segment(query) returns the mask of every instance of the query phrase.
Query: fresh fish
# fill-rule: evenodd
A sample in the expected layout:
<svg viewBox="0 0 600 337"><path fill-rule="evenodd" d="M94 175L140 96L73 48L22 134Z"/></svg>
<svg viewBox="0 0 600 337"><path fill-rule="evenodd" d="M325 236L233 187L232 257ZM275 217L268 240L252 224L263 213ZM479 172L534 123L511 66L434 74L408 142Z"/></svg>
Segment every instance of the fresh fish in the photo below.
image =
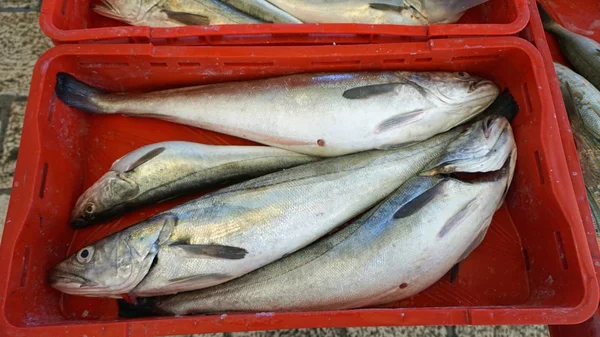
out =
<svg viewBox="0 0 600 337"><path fill-rule="evenodd" d="M364 0L266 0L286 12L306 23L349 23L382 24L423 25L428 25L427 19L403 0L366 1Z"/></svg>
<svg viewBox="0 0 600 337"><path fill-rule="evenodd" d="M560 49L576 71L584 77L598 89L600 90L600 44L592 39L580 35L572 32L563 27L553 20L551 16L546 12L542 6L538 3L538 7L543 23L545 29L555 35L558 40Z"/></svg>
<svg viewBox="0 0 600 337"><path fill-rule="evenodd" d="M104 0L99 4L91 7L98 14L121 21L136 26L165 27L173 27L191 25L211 25L260 23L262 21L255 18L225 4L217 0Z"/></svg>
<svg viewBox="0 0 600 337"><path fill-rule="evenodd" d="M488 1L489 0L405 0L405 3L413 7L426 18L429 23L453 23L459 20L466 10L479 5Z"/></svg>
<svg viewBox="0 0 600 337"><path fill-rule="evenodd" d="M374 149L387 149L424 140L469 120L490 105L499 94L499 89L493 82L461 72L456 73L434 72L375 72L300 74L258 80L215 84L138 94L106 94L85 84L62 72L57 77L56 94L66 104L89 112L106 114L119 113L136 116L151 116L245 138L264 144L310 155L321 156L336 156Z"/></svg>
<svg viewBox="0 0 600 337"><path fill-rule="evenodd" d="M284 11L275 6L266 0L220 0L224 3L236 8L241 11L247 13L264 21L274 23L303 23L301 21Z"/></svg>
<svg viewBox="0 0 600 337"><path fill-rule="evenodd" d="M60 291L76 295L117 297L127 292L132 296L149 296L169 294L208 287L234 279L274 261L303 247L376 204L442 154L452 141L466 142L465 133L479 134L486 131L492 136L484 140L495 144L494 133L489 131L487 122L480 121L468 127L461 126L423 142L412 146L390 151L371 151L314 162L267 175L214 192L167 211L110 236L82 249L55 267L50 276L50 284Z"/></svg>
<svg viewBox="0 0 600 337"><path fill-rule="evenodd" d="M182 315L200 313L234 312L340 310L382 304L412 296L430 286L450 270L452 266L466 257L481 243L494 214L501 205L512 178L516 159L516 148L509 123L496 120L493 127L503 125L504 130L492 130L508 136L499 138L495 147L509 149L493 153L504 161L501 170L491 171L467 180L442 176L412 178L378 206L348 227L306 248L243 277L222 285L197 291L156 298L140 299L138 305L132 307L122 306L125 316L134 309L165 315Z"/></svg>
<svg viewBox="0 0 600 337"><path fill-rule="evenodd" d="M113 163L112 168L78 198L70 223L76 228L81 228L119 215L132 208L159 202L190 193L225 182L264 175L282 169L314 161L316 158L281 149L263 146L215 146L186 142L173 141L147 145L133 151Z"/></svg>
<svg viewBox="0 0 600 337"><path fill-rule="evenodd" d="M323 23L349 23L382 24L423 25L438 23L452 23L458 21L465 11L488 0L355 0L265 0L304 22Z"/></svg>
<svg viewBox="0 0 600 337"><path fill-rule="evenodd" d="M569 118L578 153L591 210L595 225L596 233L600 242L600 92L587 80L565 66L555 63L555 69L558 77Z"/></svg>

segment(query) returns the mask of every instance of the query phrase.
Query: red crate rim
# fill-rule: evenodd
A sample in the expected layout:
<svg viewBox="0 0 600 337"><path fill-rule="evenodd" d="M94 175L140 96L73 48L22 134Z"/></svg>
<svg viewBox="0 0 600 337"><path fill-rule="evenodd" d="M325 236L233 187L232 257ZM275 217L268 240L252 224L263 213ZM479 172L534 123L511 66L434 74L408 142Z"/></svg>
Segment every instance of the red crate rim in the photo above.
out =
<svg viewBox="0 0 600 337"><path fill-rule="evenodd" d="M581 270L584 277L586 293L590 295L573 307L539 308L535 307L505 308L483 307L471 309L457 307L444 308L367 309L321 312L277 313L275 319L278 323L278 328L327 327L347 326L348 320L355 326L390 326L411 324L412 320L404 316L411 312L427 311L430 319L450 325L462 324L477 325L492 321L496 324L537 324L549 323L545 319L558 316L564 324L576 324L589 318L596 311L599 298L596 276L587 244L576 246L577 258L581 265ZM151 55L167 55L175 48L184 54L207 49L194 47L154 47L150 45L109 45L86 45L61 45L46 52L36 64L32 81L31 93L40 93L44 88L43 75L51 61L64 55L85 55L96 54L101 51L108 55L138 54ZM212 332L203 326L204 323L222 324L223 320L237 318L232 322L228 322L227 331L247 331L249 325L254 330L271 330L274 318L268 314L232 314L221 316L202 317L194 316L177 318L178 325L185 329L199 333ZM9 206L6 226L0 252L0 275L7 275L12 265L12 254L15 248L15 240L23 229L10 225L11 222L21 223L25 221L26 213L15 214L13 199L26 203L29 210L36 191L33 183L26 186L13 186L14 195ZM496 47L500 45L514 47L524 51L531 57L542 64L542 57L533 45L522 39L514 37L481 38L437 40L418 44L426 45L431 49L441 46L462 46L467 43L473 48ZM158 325L161 321L171 318L155 318L151 319L138 319L125 322L96 322L74 321L67 323L68 327L86 327L101 330L108 335L120 334L146 336L146 326ZM6 318L5 313L7 309L2 302L0 309L0 330L15 334L34 335L40 331L63 331L63 326L34 326L25 328L12 325ZM25 118L37 128L38 124L34 115L42 104L40 94L34 94L28 103ZM572 229L575 242L586 242L586 235L580 215L571 214ZM37 137L27 137L22 140L22 148L35 149L30 155L39 160L39 153L42 140ZM539 85L549 94L549 85L544 68L538 67L532 69L539 81ZM560 192L567 197L570 205L564 205L565 208L577 207L573 189L565 188ZM7 295L8 288L8 280L0 277L0 300ZM254 47L251 52L257 57L269 55L269 47ZM320 50L334 53L342 48L349 48L353 46L314 46ZM245 55L249 53L244 47L216 47L211 49L217 52L222 49L233 50ZM314 320L309 323L291 324L289 319L293 315L300 319L310 317ZM407 44L388 44L377 46L381 49L394 49ZM361 317L361 310L376 314L377 319ZM552 101L542 101L546 108L553 109ZM17 175L23 174L23 168L17 167ZM564 159L562 164L567 165Z"/></svg>
<svg viewBox="0 0 600 337"><path fill-rule="evenodd" d="M330 35L341 34L384 35L402 37L422 38L472 36L481 36L485 35L496 36L517 34L528 24L530 16L527 0L515 0L517 17L511 23L475 24L436 24L425 26L388 25L354 24L249 24L213 26L193 26L169 28L153 28L145 26L131 26L124 24L124 26L66 30L59 28L53 23L53 12L56 0L45 0L42 4L39 20L40 27L44 34L56 42L65 43L98 41L119 38L130 38L144 42L151 42L155 39L231 36L286 35L300 35L315 34Z"/></svg>

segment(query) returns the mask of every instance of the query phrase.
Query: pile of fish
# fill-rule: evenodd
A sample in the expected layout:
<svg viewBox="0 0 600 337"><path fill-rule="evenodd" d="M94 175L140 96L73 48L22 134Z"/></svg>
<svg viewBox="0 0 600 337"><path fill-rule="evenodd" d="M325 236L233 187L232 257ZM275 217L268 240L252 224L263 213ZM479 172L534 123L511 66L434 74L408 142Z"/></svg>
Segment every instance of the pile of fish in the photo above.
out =
<svg viewBox="0 0 600 337"><path fill-rule="evenodd" d="M574 71L563 65L555 62L555 70L558 77L580 161L587 192L588 199L594 222L598 240L600 244L600 164L599 160L600 150L600 44L592 39L573 33L555 22L542 6L537 4L546 30L553 33L557 38L562 52L573 67Z"/></svg>
<svg viewBox="0 0 600 337"><path fill-rule="evenodd" d="M111 219L136 208L232 182L236 182L165 211L83 248L53 268L48 281L57 290L75 295L134 299L132 304L122 306L122 316L185 314L237 311L283 311L345 309L386 303L411 296L433 284L481 243L494 214L503 201L512 180L516 159L516 147L505 104L495 83L463 72L370 72L297 74L265 79L205 85L137 94L110 94L89 86L64 72L57 75L56 94L63 103L90 113L151 116L233 135L271 146L221 146L172 141L143 146L117 160L106 174L81 195L73 211L71 225L80 228Z"/></svg>
<svg viewBox="0 0 600 337"><path fill-rule="evenodd" d="M458 21L465 11L489 0L316 0L165 0L102 0L102 2L92 7L96 13L137 26L170 27L193 25L254 24L259 23L351 23L421 25L451 23Z"/></svg>

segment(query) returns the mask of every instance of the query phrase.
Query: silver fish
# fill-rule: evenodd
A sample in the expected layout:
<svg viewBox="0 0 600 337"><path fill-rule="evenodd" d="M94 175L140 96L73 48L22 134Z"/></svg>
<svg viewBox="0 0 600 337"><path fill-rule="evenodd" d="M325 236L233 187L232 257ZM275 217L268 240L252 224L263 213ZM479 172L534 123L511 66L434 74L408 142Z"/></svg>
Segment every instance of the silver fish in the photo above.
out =
<svg viewBox="0 0 600 337"><path fill-rule="evenodd" d="M390 0L376 1L354 0L267 0L267 1L304 22L309 23L349 23L382 24L423 25L428 24L428 20L410 5L406 5L404 0Z"/></svg>
<svg viewBox="0 0 600 337"><path fill-rule="evenodd" d="M600 90L600 44L594 40L589 38L572 32L563 27L553 20L551 16L546 12L542 6L538 3L538 7L543 23L545 29L555 35L558 40L560 49L577 72L585 78L598 89Z"/></svg>
<svg viewBox="0 0 600 337"><path fill-rule="evenodd" d="M327 23L349 23L382 24L423 25L438 23L453 23L459 20L466 10L488 0L361 0L265 0L304 22Z"/></svg>
<svg viewBox="0 0 600 337"><path fill-rule="evenodd" d="M50 276L50 284L57 289L70 294L90 296L118 296L126 292L134 296L149 296L169 294L208 287L229 281L270 263L311 243L331 230L376 204L442 154L445 148L462 134L486 132L486 125L481 120L467 128L459 127L415 145L392 151L371 151L309 163L231 186L174 208L110 236L82 249L55 267ZM498 140L491 137L485 140L494 143ZM464 136L457 141L467 141Z"/></svg>
<svg viewBox="0 0 600 337"><path fill-rule="evenodd" d="M293 16L275 6L266 0L220 0L224 3L236 8L241 11L247 13L264 21L275 23L303 23Z"/></svg>
<svg viewBox="0 0 600 337"><path fill-rule="evenodd" d="M82 83L64 72L57 75L56 94L65 104L90 112L107 114L120 113L135 116L151 116L249 139L264 144L310 155L331 157L374 149L387 149L420 141L445 131L470 119L490 105L499 94L499 89L493 82L461 72L454 73L438 72L376 72L301 74L258 80L215 84L138 94L107 94Z"/></svg>
<svg viewBox="0 0 600 337"><path fill-rule="evenodd" d="M222 183L254 177L317 160L316 158L281 149L263 146L215 146L188 142L172 141L152 144L136 149L114 162L109 171L82 194L76 204L71 217L71 224L78 229L120 215L130 209L141 206L156 203L191 193Z"/></svg>
<svg viewBox="0 0 600 337"><path fill-rule="evenodd" d="M503 164L499 170L488 172L474 179L463 181L457 178L425 177L414 177L366 215L344 229L308 247L241 278L219 286L165 297L141 299L139 306L156 314L179 315L206 313L257 311L292 311L341 310L388 303L414 295L430 286L450 270L452 266L466 257L481 243L494 214L501 205L512 178L516 159L516 147L509 123L497 123L493 127L504 126L499 132L507 136L498 138L497 148L509 148L505 151L493 152Z"/></svg>
<svg viewBox="0 0 600 337"><path fill-rule="evenodd" d="M600 243L600 92L587 80L565 66L555 63L555 69L558 77L575 141L585 183L589 202L599 243Z"/></svg>
<svg viewBox="0 0 600 337"><path fill-rule="evenodd" d="M241 24L260 23L262 21L255 18L225 4L217 0L104 0L100 3L91 7L98 14L121 21L136 26L165 27L173 27L191 25L208 25Z"/></svg>

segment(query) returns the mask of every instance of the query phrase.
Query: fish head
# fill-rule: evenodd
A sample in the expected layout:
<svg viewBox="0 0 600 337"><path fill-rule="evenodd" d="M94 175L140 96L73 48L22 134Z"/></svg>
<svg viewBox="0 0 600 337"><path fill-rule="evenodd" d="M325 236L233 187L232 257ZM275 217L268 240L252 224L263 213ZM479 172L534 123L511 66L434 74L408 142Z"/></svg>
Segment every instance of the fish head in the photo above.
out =
<svg viewBox="0 0 600 337"><path fill-rule="evenodd" d="M495 171L503 167L506 161L512 154L516 153L516 145L510 123L505 117L499 116L487 116L473 122L453 141L448 146L442 155L432 162L422 174L429 176L440 174L449 174L457 172L466 172L470 173Z"/></svg>
<svg viewBox="0 0 600 337"><path fill-rule="evenodd" d="M157 253L160 240L169 235L172 226L166 225L172 222L158 216L109 236L81 249L54 267L49 274L49 284L54 288L65 293L76 295L95 297L116 297L129 292L146 276L152 266Z"/></svg>
<svg viewBox="0 0 600 337"><path fill-rule="evenodd" d="M94 222L109 219L114 215L119 213L125 202L135 197L139 191L139 187L137 183L128 177L126 173L110 170L82 194L78 200L71 215L71 225L75 228L82 228L87 226Z"/></svg>
<svg viewBox="0 0 600 337"><path fill-rule="evenodd" d="M447 110L449 114L453 114L459 121L464 122L490 105L499 94L499 89L495 83L489 80L479 77L471 75L466 72L416 72L410 74L406 79L411 83L416 85L423 96L433 102L438 106L442 107Z"/></svg>
<svg viewBox="0 0 600 337"><path fill-rule="evenodd" d="M152 11L157 10L157 6L161 0L101 0L101 2L92 6L93 11L104 16L131 24L135 24L143 21L146 16Z"/></svg>

